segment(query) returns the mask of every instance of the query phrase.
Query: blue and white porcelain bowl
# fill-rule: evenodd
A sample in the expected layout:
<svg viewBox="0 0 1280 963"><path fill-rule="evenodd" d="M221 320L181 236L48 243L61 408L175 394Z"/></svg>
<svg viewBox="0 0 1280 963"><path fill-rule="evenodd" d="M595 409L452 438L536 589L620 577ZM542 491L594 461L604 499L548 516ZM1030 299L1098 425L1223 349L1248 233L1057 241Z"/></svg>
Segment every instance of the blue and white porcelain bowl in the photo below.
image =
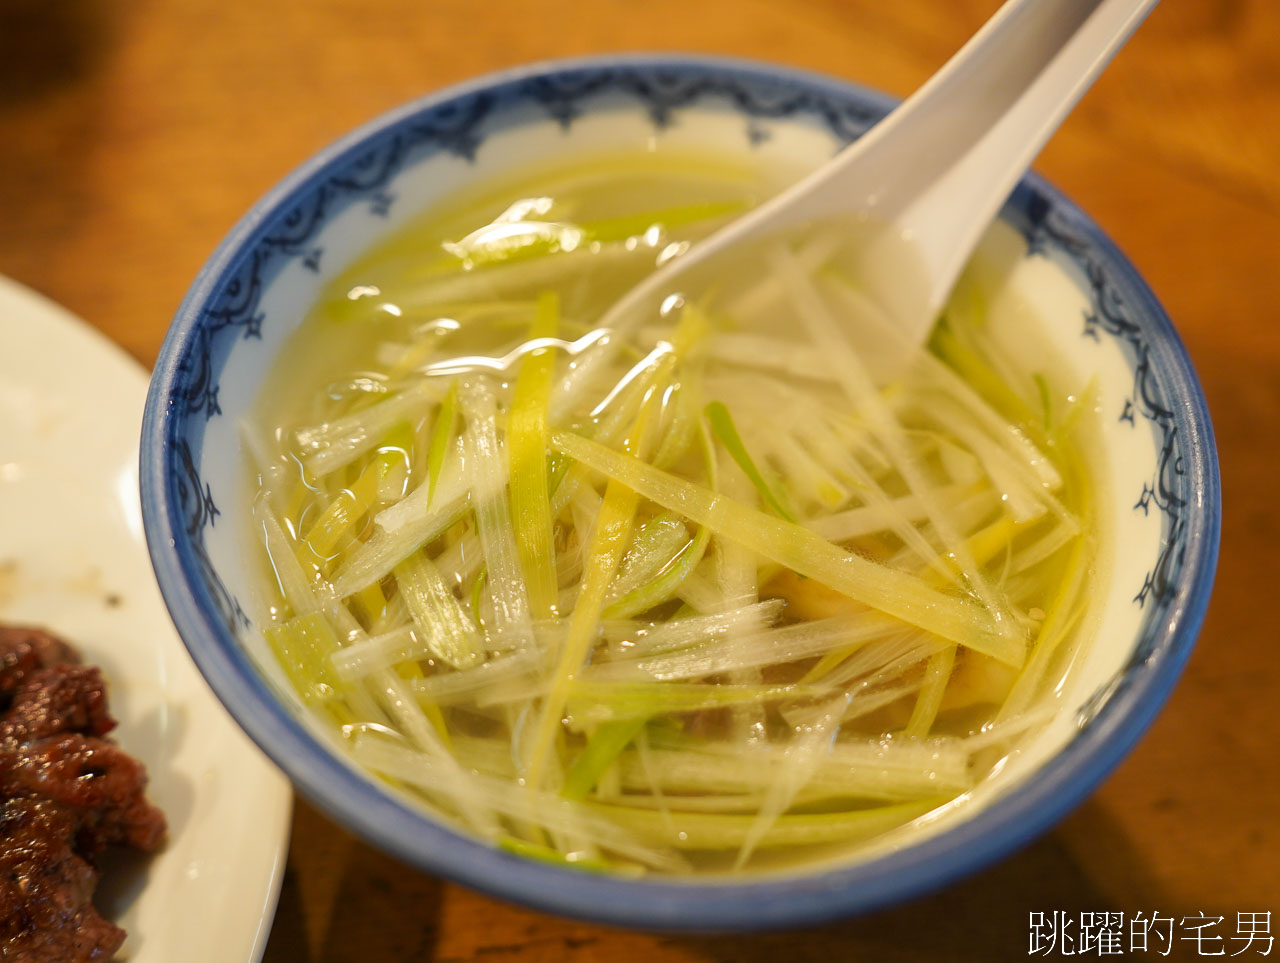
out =
<svg viewBox="0 0 1280 963"><path fill-rule="evenodd" d="M922 828L905 842L848 861L732 881L627 880L579 873L515 857L469 838L399 799L357 769L311 723L280 677L250 612L253 567L246 549L247 468L237 429L285 341L323 285L354 256L460 185L539 162L610 150L715 148L758 165L780 186L811 169L865 130L892 105L887 98L842 82L778 67L708 58L640 56L537 65L454 87L384 116L313 157L254 206L204 266L175 318L155 369L143 427L141 477L146 532L157 577L175 623L201 670L232 715L313 802L364 837L418 867L540 909L619 924L666 929L744 929L797 925L868 910L913 896L981 867L1037 836L1083 799L1132 747L1164 703L1190 653L1208 601L1219 539L1220 491L1210 423L1192 368L1169 320L1136 271L1096 225L1042 179L1027 176L1005 207L1003 234L988 243L1015 243L1031 253L1022 285L1057 284L1044 315L1054 362L1095 376L1102 419L1103 524L1111 529L1097 601L1098 639L1065 693L1058 719L974 792L971 804Z"/></svg>

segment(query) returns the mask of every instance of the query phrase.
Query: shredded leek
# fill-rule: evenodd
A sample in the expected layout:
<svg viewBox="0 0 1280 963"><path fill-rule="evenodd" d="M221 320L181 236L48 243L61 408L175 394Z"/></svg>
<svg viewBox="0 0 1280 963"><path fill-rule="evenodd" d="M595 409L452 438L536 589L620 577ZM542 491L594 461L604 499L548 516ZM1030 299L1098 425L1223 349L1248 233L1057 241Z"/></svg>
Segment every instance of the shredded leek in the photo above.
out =
<svg viewBox="0 0 1280 963"><path fill-rule="evenodd" d="M548 618L555 612L557 594L547 464L547 413L555 356L552 348L546 347L525 355L514 390L506 437L511 483L511 508L515 525L516 540L534 618ZM529 332L530 342L554 338L559 324L558 298L547 292L538 298L536 319Z"/></svg>
<svg viewBox="0 0 1280 963"><path fill-rule="evenodd" d="M682 514L741 545L799 573L831 587L854 600L1017 666L1025 659L1025 645L1012 628L1002 628L969 602L940 594L916 579L839 549L808 530L764 514L650 466L636 458L567 432L552 432L552 444L570 457L665 507Z"/></svg>
<svg viewBox="0 0 1280 963"><path fill-rule="evenodd" d="M457 384L453 383L450 387L437 414L428 449L427 468L428 476L427 481L428 507L438 488L446 456L449 451L455 428L457 404Z"/></svg>
<svg viewBox="0 0 1280 963"><path fill-rule="evenodd" d="M609 874L676 874L783 866L898 831L971 791L1060 711L1050 697L1091 638L1098 516L1089 472L1093 394L1064 391L1065 372L1029 372L1002 334L1000 280L988 264L965 275L924 351L904 346L868 279L851 274L863 252L856 235L820 229L744 251L736 277L704 265L689 274L687 288L602 329L601 313L648 272L752 200L748 175L726 186L722 170L662 174L660 157L642 165L604 167L453 202L344 269L300 331L335 337L335 352L289 352L296 371L281 374L280 408L240 432L254 466L253 533L265 551L255 616L282 671L274 676L379 783L517 857ZM644 196L666 177L672 194L655 205Z"/></svg>
<svg viewBox="0 0 1280 963"><path fill-rule="evenodd" d="M713 432L750 481L766 504L779 516L789 522L795 523L798 519L783 504L752 459L738 433L729 410L723 402L715 401L706 406L706 414Z"/></svg>

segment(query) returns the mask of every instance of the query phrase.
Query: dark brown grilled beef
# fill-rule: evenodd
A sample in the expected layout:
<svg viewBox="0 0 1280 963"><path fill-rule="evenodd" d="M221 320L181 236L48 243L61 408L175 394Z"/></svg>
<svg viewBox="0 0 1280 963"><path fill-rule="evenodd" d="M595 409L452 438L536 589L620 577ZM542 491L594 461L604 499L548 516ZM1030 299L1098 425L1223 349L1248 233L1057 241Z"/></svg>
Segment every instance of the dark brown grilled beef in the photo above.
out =
<svg viewBox="0 0 1280 963"><path fill-rule="evenodd" d="M26 674L39 669L61 664L78 664L80 659L77 653L71 646L49 633L33 628L0 625L0 712L8 708L8 700Z"/></svg>
<svg viewBox="0 0 1280 963"><path fill-rule="evenodd" d="M166 833L164 816L145 799L146 773L141 765L104 736L113 728L101 675L95 667L81 666L73 648L43 630L0 627L0 960L4 963L68 963L109 960L123 942L125 932L101 917L91 902L98 875L95 859L108 846L125 845L153 851Z"/></svg>

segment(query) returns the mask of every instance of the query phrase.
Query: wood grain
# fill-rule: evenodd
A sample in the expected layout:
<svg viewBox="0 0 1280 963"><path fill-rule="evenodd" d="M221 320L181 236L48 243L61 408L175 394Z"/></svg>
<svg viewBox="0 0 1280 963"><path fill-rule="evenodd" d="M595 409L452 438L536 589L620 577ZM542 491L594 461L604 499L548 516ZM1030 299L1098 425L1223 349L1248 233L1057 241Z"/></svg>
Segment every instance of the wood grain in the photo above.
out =
<svg viewBox="0 0 1280 963"><path fill-rule="evenodd" d="M1182 682L1148 736L1097 794L1049 835L979 875L915 903L833 927L747 938L686 938L624 932L530 913L415 872L353 838L299 801L285 884L267 961L553 961L988 960L1026 957L1029 911L1212 912L1227 916L1226 936L1237 911L1280 911L1280 828L1277 824L1280 664L1272 606L1280 516L1276 495L1280 406L1280 6L1268 0L1185 0L1160 6L1050 144L1037 165L1109 230L1146 276L1174 318L1200 374L1216 426L1226 501L1219 580L1200 643ZM766 59L811 68L902 94L914 88L990 14L996 0L789 0L518 1L322 0L237 5L219 0L0 0L0 271L55 298L150 364L189 281L226 231L260 194L318 147L384 110L426 91L496 68L544 58L619 50L692 50Z"/></svg>

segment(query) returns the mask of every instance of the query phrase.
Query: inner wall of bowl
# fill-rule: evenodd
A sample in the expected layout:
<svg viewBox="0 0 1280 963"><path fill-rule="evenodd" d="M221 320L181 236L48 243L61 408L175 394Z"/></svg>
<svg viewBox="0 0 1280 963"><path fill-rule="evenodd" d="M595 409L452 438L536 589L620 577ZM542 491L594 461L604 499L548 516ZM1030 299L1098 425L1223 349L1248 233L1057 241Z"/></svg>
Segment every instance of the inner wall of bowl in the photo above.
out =
<svg viewBox="0 0 1280 963"><path fill-rule="evenodd" d="M241 644L280 697L321 742L333 742L335 735L314 722L291 690L256 627L260 611L249 534L248 467L237 425L250 408L279 350L325 284L370 244L464 183L493 178L557 160L579 161L585 156L640 150L749 156L779 188L826 160L843 142L825 125L805 112L778 119L748 117L727 98L712 93L659 117L630 97L609 93L576 102L578 113L566 127L542 110L516 102L470 132L474 142L454 151L441 150L406 165L399 173L332 213L324 207L325 179L317 173L283 209L285 218L325 217L320 231L304 234L260 292L254 335L235 339L217 381L219 413L205 424L198 456L199 475L222 522L205 529L205 550L227 594L256 624L236 627ZM1117 536L1103 541L1124 547L1122 554L1099 559L1104 587L1089 618L1107 631L1091 649L1062 699L1070 708L968 799L933 821L927 832L939 832L984 801L1007 791L1051 757L1077 732L1077 708L1088 706L1097 692L1106 692L1131 658L1145 612L1133 602L1160 548L1160 513L1130 510L1156 471L1155 440L1146 420L1123 417L1135 386L1132 361L1112 336L1090 337L1087 319L1096 313L1091 290L1074 258L1051 243L1045 250L1056 268L1037 258L1019 265L1003 303L993 306L992 323L1014 343L1025 345L1031 367L1071 373L1079 386L1096 372L1102 427L1100 503L1108 507L1102 523ZM1029 294L1047 285L1055 290L1051 311L1037 322L1044 338L1026 338ZM1026 243L1019 232L1007 230L987 236L987 247ZM876 849L894 848L899 842L890 835ZM375 149L370 164L385 161Z"/></svg>
<svg viewBox="0 0 1280 963"><path fill-rule="evenodd" d="M1054 393L1086 399L1097 415L1096 430L1086 434L1084 450L1096 485L1093 495L1097 507L1096 556L1092 568L1094 590L1083 617L1078 655L1059 691L1053 720L1003 759L992 776L947 808L959 816L981 808L1034 774L1080 732L1115 688L1130 665L1148 613L1137 599L1164 541L1164 518L1135 506L1155 474L1158 437L1150 420L1133 415L1134 361L1114 338L1096 336L1097 295L1083 265L1063 247L1051 246L1033 253L1024 231L1003 220L991 226L974 254L974 265L1004 276L1000 296L987 305L987 330L1020 370L1035 372L1045 378ZM935 832L950 824L946 813L932 816ZM1021 221L1015 198L1010 218Z"/></svg>

